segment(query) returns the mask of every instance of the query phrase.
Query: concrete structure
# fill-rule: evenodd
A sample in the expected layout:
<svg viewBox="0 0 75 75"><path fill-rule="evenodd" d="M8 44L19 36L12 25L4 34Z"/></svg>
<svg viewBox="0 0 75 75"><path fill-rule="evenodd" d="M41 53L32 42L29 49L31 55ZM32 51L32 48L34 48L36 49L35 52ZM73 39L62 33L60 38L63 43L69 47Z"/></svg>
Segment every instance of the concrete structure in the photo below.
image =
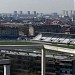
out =
<svg viewBox="0 0 75 75"><path fill-rule="evenodd" d="M10 75L10 65L4 65L4 75Z"/></svg>
<svg viewBox="0 0 75 75"><path fill-rule="evenodd" d="M11 49L15 51L15 48L16 49L34 49L38 48L42 49L43 45L39 44L40 45L0 45L0 50L3 50L1 49L6 50L8 49L9 50L11 50ZM16 50L16 51L20 51L23 52L23 50Z"/></svg>
<svg viewBox="0 0 75 75"><path fill-rule="evenodd" d="M54 51L67 53L74 54L75 54L75 50L74 49L70 49L66 48L53 46L47 45L41 46L43 45L33 45L35 46L31 45L25 45L27 46L23 45L14 45L16 46L12 45L8 45L10 46L6 45L7 46L4 45L5 46L0 45L0 50L3 49L7 49L5 50L9 49L8 53L11 49L27 49L32 48L30 49L38 48L42 48L41 52L42 51L41 67L41 75L45 75L45 61L46 63L45 58L45 54L46 52L44 51L49 50ZM22 50L14 50L12 51L23 52L23 50ZM8 67L7 67L8 69L10 68ZM25 50L24 51L25 53ZM6 72L6 71L5 70L5 72Z"/></svg>
<svg viewBox="0 0 75 75"><path fill-rule="evenodd" d="M42 57L41 62L42 68L41 66L42 71L41 69L41 75L45 75L45 52L46 50L50 50L59 52L68 53L75 54L75 50L73 49L65 48L61 47L57 47L48 45L44 45L43 49L42 50ZM42 66L42 64L43 64L43 65Z"/></svg>
<svg viewBox="0 0 75 75"><path fill-rule="evenodd" d="M34 36L34 30L33 26L29 26L29 34L30 36Z"/></svg>
<svg viewBox="0 0 75 75"><path fill-rule="evenodd" d="M41 66L41 75L45 75L45 61L44 63L45 57L45 52L42 48L42 55Z"/></svg>
<svg viewBox="0 0 75 75"><path fill-rule="evenodd" d="M1 59L0 61L0 65L4 65L4 75L10 75L10 67L9 63L10 65L10 60L8 59Z"/></svg>

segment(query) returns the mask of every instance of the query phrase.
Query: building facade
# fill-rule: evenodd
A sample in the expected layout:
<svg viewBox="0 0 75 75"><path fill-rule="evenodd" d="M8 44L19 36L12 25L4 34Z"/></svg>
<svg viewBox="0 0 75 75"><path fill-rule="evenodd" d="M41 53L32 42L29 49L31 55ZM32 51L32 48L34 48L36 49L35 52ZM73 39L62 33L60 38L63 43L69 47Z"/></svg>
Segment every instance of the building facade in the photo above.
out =
<svg viewBox="0 0 75 75"><path fill-rule="evenodd" d="M0 26L0 37L1 41L3 38L4 40L9 39L17 39L19 35L19 31L17 27L13 27L5 26Z"/></svg>

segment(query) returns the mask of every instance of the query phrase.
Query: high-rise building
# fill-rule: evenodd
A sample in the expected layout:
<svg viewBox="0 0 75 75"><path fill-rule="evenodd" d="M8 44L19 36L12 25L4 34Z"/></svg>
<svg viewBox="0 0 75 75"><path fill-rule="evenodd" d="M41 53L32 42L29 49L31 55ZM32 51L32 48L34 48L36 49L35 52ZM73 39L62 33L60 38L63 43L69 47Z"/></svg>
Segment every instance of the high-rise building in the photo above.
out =
<svg viewBox="0 0 75 75"><path fill-rule="evenodd" d="M28 11L28 15L30 15L30 11Z"/></svg>
<svg viewBox="0 0 75 75"><path fill-rule="evenodd" d="M65 16L65 10L62 11L62 16Z"/></svg>
<svg viewBox="0 0 75 75"><path fill-rule="evenodd" d="M71 18L73 15L73 11L71 9L69 15Z"/></svg>
<svg viewBox="0 0 75 75"><path fill-rule="evenodd" d="M20 15L24 14L22 13L24 12L20 11Z"/></svg>
<svg viewBox="0 0 75 75"><path fill-rule="evenodd" d="M34 15L37 15L36 11L34 11Z"/></svg>
<svg viewBox="0 0 75 75"><path fill-rule="evenodd" d="M17 16L17 11L14 11L14 15Z"/></svg>
<svg viewBox="0 0 75 75"><path fill-rule="evenodd" d="M62 12L62 16L67 16L72 17L73 15L73 11L71 10L63 10Z"/></svg>
<svg viewBox="0 0 75 75"><path fill-rule="evenodd" d="M67 10L66 12L66 16L69 16L69 14Z"/></svg>
<svg viewBox="0 0 75 75"><path fill-rule="evenodd" d="M75 15L75 11L73 11L73 15Z"/></svg>

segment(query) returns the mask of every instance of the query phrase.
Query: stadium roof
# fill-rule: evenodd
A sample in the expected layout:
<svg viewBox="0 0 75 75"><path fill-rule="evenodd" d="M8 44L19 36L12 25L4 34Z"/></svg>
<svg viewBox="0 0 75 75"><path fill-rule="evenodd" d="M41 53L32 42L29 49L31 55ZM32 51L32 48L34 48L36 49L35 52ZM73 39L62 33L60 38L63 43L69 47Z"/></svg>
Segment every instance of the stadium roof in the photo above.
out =
<svg viewBox="0 0 75 75"><path fill-rule="evenodd" d="M40 34L53 34L64 35L75 35L75 34L71 34L59 33L47 32L40 32Z"/></svg>

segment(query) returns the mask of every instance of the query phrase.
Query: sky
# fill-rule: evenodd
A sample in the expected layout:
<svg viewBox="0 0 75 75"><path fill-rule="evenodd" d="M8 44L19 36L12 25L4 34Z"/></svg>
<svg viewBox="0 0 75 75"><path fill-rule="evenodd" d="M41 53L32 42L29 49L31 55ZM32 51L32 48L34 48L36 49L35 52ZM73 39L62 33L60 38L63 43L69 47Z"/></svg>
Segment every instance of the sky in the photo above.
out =
<svg viewBox="0 0 75 75"><path fill-rule="evenodd" d="M10 12L12 12L16 10L19 11L24 11L25 12L30 11L34 11L46 13L53 12L59 12L63 10L73 10L74 8L74 6L72 0L0 0L0 12L4 13L7 12L5 13Z"/></svg>

